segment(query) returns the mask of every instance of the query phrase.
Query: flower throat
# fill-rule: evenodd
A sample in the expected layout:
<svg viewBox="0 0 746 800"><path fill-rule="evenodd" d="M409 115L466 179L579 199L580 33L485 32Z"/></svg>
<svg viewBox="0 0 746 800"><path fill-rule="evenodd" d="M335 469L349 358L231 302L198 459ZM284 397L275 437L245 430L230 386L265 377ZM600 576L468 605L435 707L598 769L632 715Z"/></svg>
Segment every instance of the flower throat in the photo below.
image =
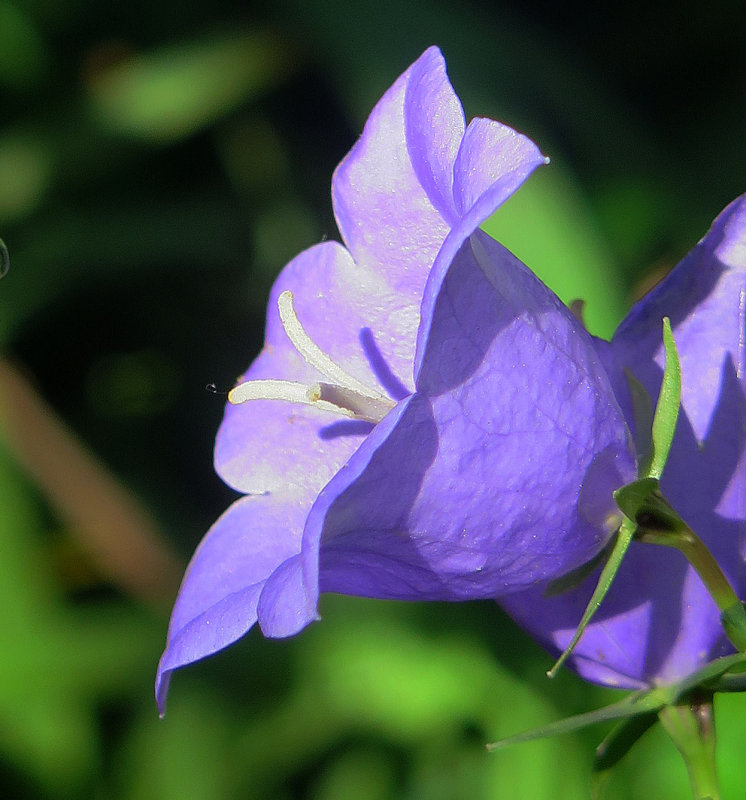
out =
<svg viewBox="0 0 746 800"><path fill-rule="evenodd" d="M239 384L228 393L228 401L233 404L239 404L252 400L280 400L308 405L342 416L377 423L395 406L394 401L362 383L343 369L313 341L301 324L293 306L293 294L289 291L283 291L278 298L278 310L283 327L293 346L307 364L328 378L329 382L319 382L308 385L297 382L275 379L250 380Z"/></svg>

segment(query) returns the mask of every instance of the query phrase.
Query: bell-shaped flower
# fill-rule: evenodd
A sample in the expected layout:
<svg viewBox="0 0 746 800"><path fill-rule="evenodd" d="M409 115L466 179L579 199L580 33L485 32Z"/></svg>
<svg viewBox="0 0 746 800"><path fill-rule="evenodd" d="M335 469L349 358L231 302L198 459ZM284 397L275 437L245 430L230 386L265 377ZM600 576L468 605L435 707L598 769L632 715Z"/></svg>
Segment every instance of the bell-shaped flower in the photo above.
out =
<svg viewBox="0 0 746 800"><path fill-rule="evenodd" d="M723 210L705 237L656 288L634 306L609 343L598 344L632 429L634 412L625 370L641 382L654 402L659 393L664 361L660 320L669 316L681 363L682 385L681 412L674 441L661 481L661 493L709 549L741 599L746 596L746 270L746 194ZM720 612L695 571L677 550L632 542L610 591L568 661L586 679L611 686L634 688L678 682L717 657L733 651L720 624ZM569 643L597 579L594 574L581 587L547 598L541 588L517 594L500 601L519 623L553 651L560 652Z"/></svg>
<svg viewBox="0 0 746 800"><path fill-rule="evenodd" d="M432 47L397 80L375 107L358 142L334 173L332 191L335 214L345 246L327 241L302 253L282 270L270 296L264 348L233 392L216 442L216 469L226 482L244 494L211 528L191 561L176 602L155 688L163 710L170 672L229 645L258 623L266 637L290 636L318 617L318 594L325 591L408 600L462 600L497 597L561 575L590 559L604 546L618 522L610 492L636 476L630 433L592 339L567 309L513 256L477 228L545 159L532 142L499 123L478 118L465 125L462 108L449 83L440 51Z"/></svg>

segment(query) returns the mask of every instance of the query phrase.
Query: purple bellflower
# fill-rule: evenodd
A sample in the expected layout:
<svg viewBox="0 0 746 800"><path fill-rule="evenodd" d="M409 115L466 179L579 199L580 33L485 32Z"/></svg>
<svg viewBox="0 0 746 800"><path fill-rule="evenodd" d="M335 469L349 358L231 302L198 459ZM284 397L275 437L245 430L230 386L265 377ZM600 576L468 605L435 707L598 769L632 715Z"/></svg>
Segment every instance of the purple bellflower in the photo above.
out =
<svg viewBox="0 0 746 800"><path fill-rule="evenodd" d="M333 175L332 192L335 214L344 245L326 241L304 252L285 267L270 293L264 348L232 393L216 442L215 467L227 484L244 493L210 529L189 565L176 602L156 682L158 705L163 710L171 671L225 648L258 623L266 637L292 636L316 618L320 591L405 600L462 600L496 598L567 573L597 555L619 522L611 491L636 477L635 456L627 423L593 340L560 301L516 258L477 228L545 159L531 141L495 121L476 118L467 126L438 49L430 48L393 85L374 108L361 137Z"/></svg>
<svg viewBox="0 0 746 800"><path fill-rule="evenodd" d="M724 209L704 238L656 288L634 306L609 343L598 342L621 404L633 428L633 413L625 369L643 384L653 401L658 397L664 362L660 319L669 315L680 358L682 374L682 403L675 439L661 481L662 494L711 551L739 596L746 596L746 284L746 194ZM734 651L724 635L719 610L695 572L679 552L658 546L632 542L611 589L568 662L586 679L607 685L634 689L677 682L717 657ZM533 589L504 598L501 603L524 627L557 654L569 643L597 578L596 574L575 590L545 598L541 589Z"/></svg>

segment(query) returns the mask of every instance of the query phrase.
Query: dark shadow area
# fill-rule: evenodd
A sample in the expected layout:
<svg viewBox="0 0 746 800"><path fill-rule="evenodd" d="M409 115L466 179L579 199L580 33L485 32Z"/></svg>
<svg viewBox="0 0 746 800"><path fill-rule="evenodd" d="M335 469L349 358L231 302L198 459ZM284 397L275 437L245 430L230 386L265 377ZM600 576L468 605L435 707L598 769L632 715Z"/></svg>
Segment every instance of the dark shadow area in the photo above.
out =
<svg viewBox="0 0 746 800"><path fill-rule="evenodd" d="M377 344L373 333L367 326L360 330L359 338L370 365L379 381L391 398L397 401L404 399L410 393L397 377L391 370Z"/></svg>
<svg viewBox="0 0 746 800"><path fill-rule="evenodd" d="M324 440L328 440L344 436L358 436L363 437L368 435L373 428L374 424L365 420L342 420L330 424L324 427L320 430L320 438Z"/></svg>

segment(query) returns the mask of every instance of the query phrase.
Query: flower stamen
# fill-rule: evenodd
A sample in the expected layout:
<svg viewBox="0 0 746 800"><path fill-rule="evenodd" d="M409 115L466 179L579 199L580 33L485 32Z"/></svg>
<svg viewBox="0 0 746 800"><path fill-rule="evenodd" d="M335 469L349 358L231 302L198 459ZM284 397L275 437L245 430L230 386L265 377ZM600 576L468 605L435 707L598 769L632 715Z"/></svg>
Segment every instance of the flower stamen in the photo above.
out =
<svg viewBox="0 0 746 800"><path fill-rule="evenodd" d="M228 401L233 404L239 404L252 400L281 400L308 405L343 416L377 423L395 406L394 401L359 381L336 364L311 338L303 327L295 312L292 293L284 290L278 298L278 310L283 327L295 349L309 365L330 379L331 383L321 382L309 386L296 382L273 379L247 381L239 384L228 393Z"/></svg>
<svg viewBox="0 0 746 800"><path fill-rule="evenodd" d="M347 410L351 412L351 416L375 422L380 421L396 404L391 400L382 396L376 397L366 394L361 394L353 390L326 383L318 383L308 388L308 396L315 402L321 404L329 404L340 410Z"/></svg>
<svg viewBox="0 0 746 800"><path fill-rule="evenodd" d="M346 372L325 353L312 340L303 327L295 312L292 292L286 290L279 295L278 302L278 310L284 329L295 348L308 364L330 379L333 384L350 389L366 396L373 396L370 389Z"/></svg>

